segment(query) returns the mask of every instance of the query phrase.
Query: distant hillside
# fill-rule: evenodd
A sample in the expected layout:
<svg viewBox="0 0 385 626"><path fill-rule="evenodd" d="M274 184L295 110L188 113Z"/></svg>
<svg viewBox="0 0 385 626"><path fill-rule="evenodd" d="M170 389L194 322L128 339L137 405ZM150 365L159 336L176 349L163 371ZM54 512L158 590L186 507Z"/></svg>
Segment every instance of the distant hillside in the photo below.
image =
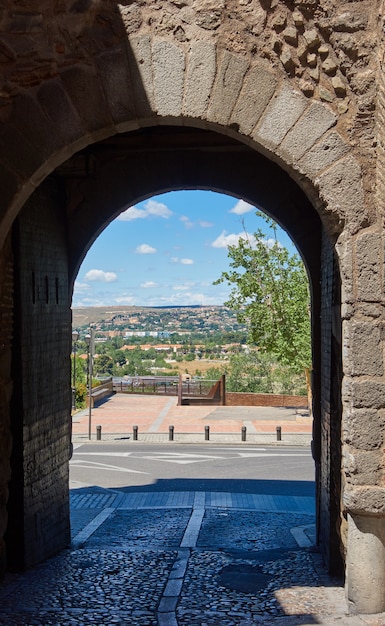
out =
<svg viewBox="0 0 385 626"><path fill-rule="evenodd" d="M133 314L143 309L143 307L127 306L117 306L113 307L81 307L72 309L73 323L73 327L77 328L86 325L98 323L111 318L120 313L122 314L127 313Z"/></svg>
<svg viewBox="0 0 385 626"><path fill-rule="evenodd" d="M194 310L198 315L198 311L204 312L209 310L210 312L215 311L220 315L222 311L227 311L227 315L235 318L235 314L229 312L229 310L222 306L207 306L193 305L191 306L160 306L152 307L130 306L94 307L81 307L72 309L73 323L73 328L79 328L93 324L97 324L111 320L117 315L128 316L132 317L140 313L147 313L156 312L161 316L162 312L173 311L177 317L179 312L181 313L190 311L192 315Z"/></svg>

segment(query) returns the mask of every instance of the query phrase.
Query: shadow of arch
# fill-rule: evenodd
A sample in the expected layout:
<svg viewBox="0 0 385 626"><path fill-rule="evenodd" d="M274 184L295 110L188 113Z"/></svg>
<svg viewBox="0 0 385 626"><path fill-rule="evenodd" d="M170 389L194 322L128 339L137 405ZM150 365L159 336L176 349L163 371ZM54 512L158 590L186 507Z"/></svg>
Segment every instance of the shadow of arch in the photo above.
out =
<svg viewBox="0 0 385 626"><path fill-rule="evenodd" d="M185 189L208 189L239 197L260 208L275 219L288 233L295 243L304 261L309 276L312 306L313 375L314 410L313 451L317 469L318 499L318 522L325 555L332 570L341 573L342 565L339 549L340 441L339 431L341 416L340 391L341 374L339 300L339 272L331 241L316 210L308 198L291 176L278 165L242 142L210 129L175 125L150 127L110 138L88 147L55 171L51 178L65 191L69 224L69 264L72 283L88 248L108 223L126 207L151 196L165 191ZM333 415L328 427L331 433L328 451L320 439L325 399ZM321 374L327 360L331 375L330 381ZM321 340L325 343L331 342L330 349L321 351ZM333 309L333 321L329 318Z"/></svg>

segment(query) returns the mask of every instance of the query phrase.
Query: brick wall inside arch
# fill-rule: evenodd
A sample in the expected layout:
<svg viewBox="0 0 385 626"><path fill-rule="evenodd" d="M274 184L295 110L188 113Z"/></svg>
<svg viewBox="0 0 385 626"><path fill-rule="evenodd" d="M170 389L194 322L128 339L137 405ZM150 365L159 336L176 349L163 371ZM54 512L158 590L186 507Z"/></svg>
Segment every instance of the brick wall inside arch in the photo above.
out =
<svg viewBox="0 0 385 626"><path fill-rule="evenodd" d="M9 525L5 536L9 568L18 569L30 566L54 553L69 542L69 514L68 467L70 436L70 310L68 296L68 271L66 227L56 189L47 182L40 187L22 210L13 229L13 241L15 268L15 299L16 313L14 325L13 378L14 389L11 406L11 427L13 442L11 461L12 469L8 507Z"/></svg>

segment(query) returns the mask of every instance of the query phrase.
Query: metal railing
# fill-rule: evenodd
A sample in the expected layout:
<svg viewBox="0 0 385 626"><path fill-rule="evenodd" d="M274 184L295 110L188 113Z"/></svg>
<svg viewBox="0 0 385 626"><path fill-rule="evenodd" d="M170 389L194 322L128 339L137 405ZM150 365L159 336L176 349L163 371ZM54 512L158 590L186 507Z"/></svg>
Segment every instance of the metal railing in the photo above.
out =
<svg viewBox="0 0 385 626"><path fill-rule="evenodd" d="M216 381L208 380L192 379L188 381L180 381L179 377L158 377L139 376L126 379L113 377L113 390L118 393L137 394L153 394L160 395L177 396L180 390L184 397L189 396L204 396L208 394Z"/></svg>

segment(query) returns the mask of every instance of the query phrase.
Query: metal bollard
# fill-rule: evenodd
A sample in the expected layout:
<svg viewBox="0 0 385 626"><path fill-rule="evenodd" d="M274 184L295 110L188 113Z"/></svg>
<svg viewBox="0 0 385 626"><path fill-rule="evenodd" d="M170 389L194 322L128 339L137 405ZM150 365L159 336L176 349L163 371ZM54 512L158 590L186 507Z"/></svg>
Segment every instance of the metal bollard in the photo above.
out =
<svg viewBox="0 0 385 626"><path fill-rule="evenodd" d="M169 427L169 441L173 441L174 439L174 427L175 426L171 425Z"/></svg>
<svg viewBox="0 0 385 626"><path fill-rule="evenodd" d="M134 426L133 427L133 440L136 441L138 440L138 426L136 425Z"/></svg>
<svg viewBox="0 0 385 626"><path fill-rule="evenodd" d="M101 440L101 436L102 426L100 425L99 424L96 428L96 438L99 442Z"/></svg>
<svg viewBox="0 0 385 626"><path fill-rule="evenodd" d="M280 426L278 426L277 425L276 430L277 441L281 441L282 437L282 430Z"/></svg>
<svg viewBox="0 0 385 626"><path fill-rule="evenodd" d="M246 426L243 426L241 430L241 441L245 442L246 440L246 434L247 430Z"/></svg>
<svg viewBox="0 0 385 626"><path fill-rule="evenodd" d="M208 441L210 437L210 426L205 426L205 440Z"/></svg>

